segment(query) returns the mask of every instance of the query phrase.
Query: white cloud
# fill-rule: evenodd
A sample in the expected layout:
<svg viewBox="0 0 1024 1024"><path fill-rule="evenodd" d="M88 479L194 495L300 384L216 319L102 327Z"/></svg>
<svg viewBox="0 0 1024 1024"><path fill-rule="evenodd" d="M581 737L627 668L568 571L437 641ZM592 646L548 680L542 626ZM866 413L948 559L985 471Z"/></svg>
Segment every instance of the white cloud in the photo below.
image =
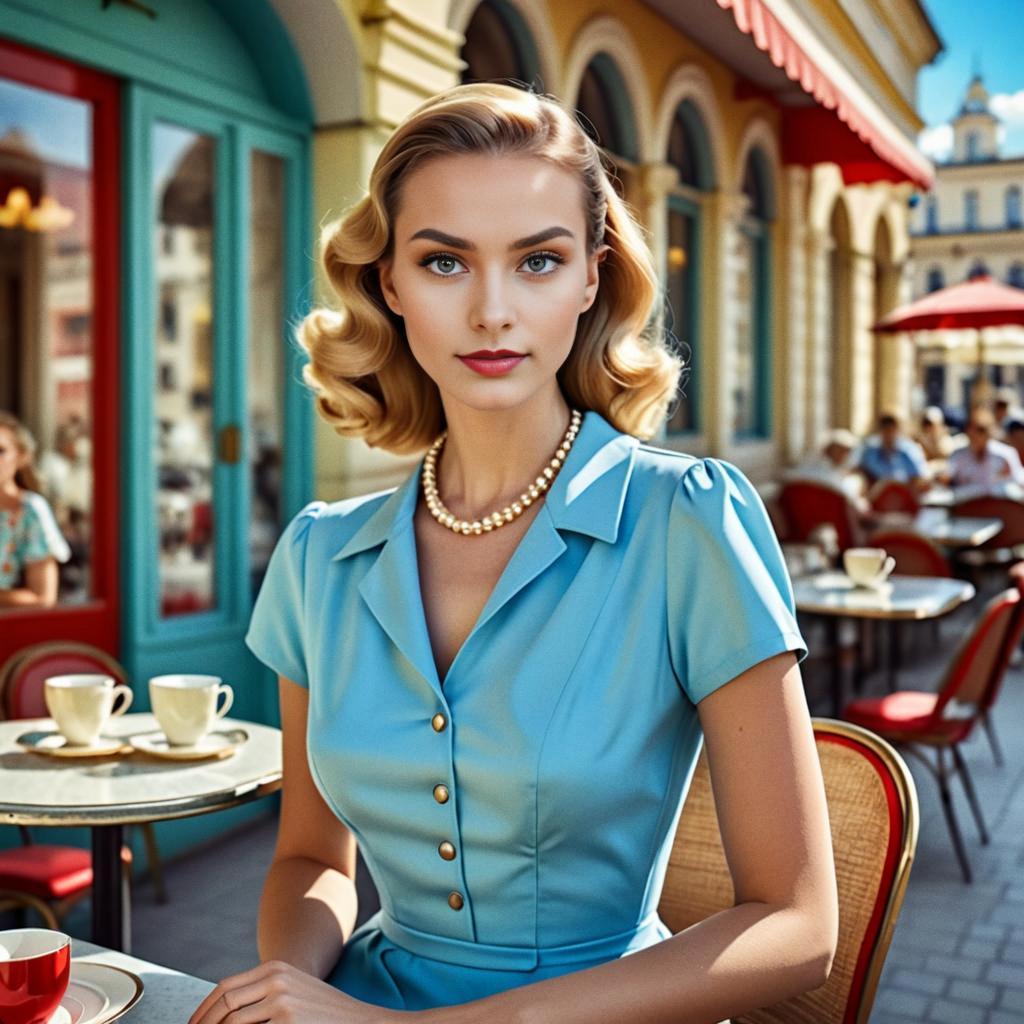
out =
<svg viewBox="0 0 1024 1024"><path fill-rule="evenodd" d="M995 115L1000 118L1008 128L1024 128L1024 89L1012 94L993 94L990 99L990 108Z"/></svg>
<svg viewBox="0 0 1024 1024"><path fill-rule="evenodd" d="M918 136L918 145L922 152L931 159L942 160L950 156L953 146L953 130L950 124L942 124L925 128Z"/></svg>

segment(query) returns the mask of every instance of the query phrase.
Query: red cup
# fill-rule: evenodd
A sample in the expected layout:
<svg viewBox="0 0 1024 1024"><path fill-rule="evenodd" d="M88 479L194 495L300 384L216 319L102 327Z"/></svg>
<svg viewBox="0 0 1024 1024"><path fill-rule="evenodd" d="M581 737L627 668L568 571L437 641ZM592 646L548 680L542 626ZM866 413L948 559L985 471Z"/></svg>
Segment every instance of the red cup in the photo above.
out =
<svg viewBox="0 0 1024 1024"><path fill-rule="evenodd" d="M71 938L58 931L31 928L0 931L0 1020L7 1024L46 1024L58 1008L69 983L71 952Z"/></svg>

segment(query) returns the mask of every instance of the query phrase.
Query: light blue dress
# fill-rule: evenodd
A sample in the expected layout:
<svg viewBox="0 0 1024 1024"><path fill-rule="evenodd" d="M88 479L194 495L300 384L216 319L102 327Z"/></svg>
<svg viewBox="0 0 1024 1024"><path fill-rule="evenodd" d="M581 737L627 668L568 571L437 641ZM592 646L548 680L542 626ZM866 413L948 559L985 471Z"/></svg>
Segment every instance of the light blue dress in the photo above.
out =
<svg viewBox="0 0 1024 1024"><path fill-rule="evenodd" d="M25 566L52 556L59 562L67 562L71 555L70 549L58 526L48 501L41 494L23 489L20 495L21 508L17 513L0 509L0 589L11 589L19 586Z"/></svg>
<svg viewBox="0 0 1024 1024"><path fill-rule="evenodd" d="M702 740L695 704L746 669L781 651L807 652L795 621L791 583L762 502L748 480L730 463L674 453L640 442L588 410L573 447L444 680L438 679L422 608L413 522L423 461L398 489L332 503L311 502L290 522L273 553L245 642L272 670L309 688L308 759L314 780L327 803L355 835L380 896L381 910L355 931L329 981L348 994L384 1008L418 1010L464 1002L624 956L670 937L656 911L676 825Z"/></svg>

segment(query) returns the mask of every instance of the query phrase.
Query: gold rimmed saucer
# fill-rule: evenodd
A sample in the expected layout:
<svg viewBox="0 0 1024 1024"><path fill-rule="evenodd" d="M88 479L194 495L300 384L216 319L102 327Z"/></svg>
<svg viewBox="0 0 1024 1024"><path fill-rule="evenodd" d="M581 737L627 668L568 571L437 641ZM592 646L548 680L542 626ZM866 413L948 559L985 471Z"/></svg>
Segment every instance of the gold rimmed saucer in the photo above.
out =
<svg viewBox="0 0 1024 1024"><path fill-rule="evenodd" d="M130 736L130 743L134 749L156 757L171 760L197 760L222 759L230 756L249 739L249 735L245 730L240 728L211 731L194 745L172 745L163 732L158 731Z"/></svg>
<svg viewBox="0 0 1024 1024"><path fill-rule="evenodd" d="M109 1024L121 1017L139 1001L144 991L144 983L133 972L107 964L72 959L69 984L60 1005L46 1024Z"/></svg>
<svg viewBox="0 0 1024 1024"><path fill-rule="evenodd" d="M111 756L115 754L130 753L132 748L123 738L101 736L93 744L81 745L71 744L63 734L55 731L34 731L23 734L17 738L17 744L27 751L54 757L73 758L85 758Z"/></svg>

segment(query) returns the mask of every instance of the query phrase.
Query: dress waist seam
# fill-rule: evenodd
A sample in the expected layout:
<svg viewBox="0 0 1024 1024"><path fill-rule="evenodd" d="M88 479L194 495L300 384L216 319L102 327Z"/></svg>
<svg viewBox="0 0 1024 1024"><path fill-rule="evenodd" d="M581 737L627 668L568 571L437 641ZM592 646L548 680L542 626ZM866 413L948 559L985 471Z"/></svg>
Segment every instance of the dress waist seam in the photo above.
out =
<svg viewBox="0 0 1024 1024"><path fill-rule="evenodd" d="M629 951L652 945L672 934L654 910L632 928L615 934L569 944L541 948L485 944L426 932L402 924L381 908L367 924L375 924L391 942L417 955L464 966L496 970L530 970L539 966L564 965L604 959L614 959Z"/></svg>

